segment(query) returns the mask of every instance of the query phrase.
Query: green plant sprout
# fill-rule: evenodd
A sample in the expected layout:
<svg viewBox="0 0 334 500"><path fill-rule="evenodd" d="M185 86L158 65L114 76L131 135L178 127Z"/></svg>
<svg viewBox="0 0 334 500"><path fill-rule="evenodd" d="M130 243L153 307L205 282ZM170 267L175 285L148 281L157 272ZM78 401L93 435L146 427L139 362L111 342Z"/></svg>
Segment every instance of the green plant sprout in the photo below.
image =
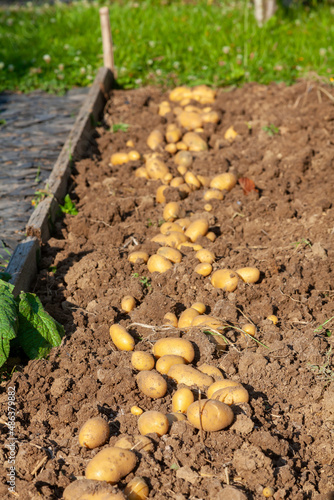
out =
<svg viewBox="0 0 334 500"><path fill-rule="evenodd" d="M125 123L117 123L119 124L114 124L112 127L112 132L114 133L120 131L125 132L129 129L130 125Z"/></svg>
<svg viewBox="0 0 334 500"><path fill-rule="evenodd" d="M295 242L291 243L292 246L296 246L295 247L297 250L300 245L309 246L311 249L312 247L312 243L307 239L303 238L302 240Z"/></svg>
<svg viewBox="0 0 334 500"><path fill-rule="evenodd" d="M274 125L275 124L270 124L267 126L262 127L262 128L269 136L273 136L279 134L279 128Z"/></svg>
<svg viewBox="0 0 334 500"><path fill-rule="evenodd" d="M332 331L326 328L324 332L323 332L325 325L332 321L334 318L334 316L333 316L327 320L316 328L314 331L314 333L326 333L324 334L328 337L331 337L332 333Z"/></svg>
<svg viewBox="0 0 334 500"><path fill-rule="evenodd" d="M325 381L329 383L334 381L334 372L332 368L333 367L332 362L332 358L333 354L332 352L332 348L331 346L327 352L326 351L325 357L326 355L326 360L324 364L322 365L316 365L308 364L312 372L316 374L318 376L320 376L320 379Z"/></svg>
<svg viewBox="0 0 334 500"><path fill-rule="evenodd" d="M41 168L39 164L37 167L37 170L34 182L37 184L41 182L41 176L40 178Z"/></svg>
<svg viewBox="0 0 334 500"><path fill-rule="evenodd" d="M75 204L71 199L69 195L70 194L67 194L64 199L64 203L63 205L59 205L59 208L62 213L65 213L73 216L78 214L78 211Z"/></svg>
<svg viewBox="0 0 334 500"><path fill-rule="evenodd" d="M142 276L141 276L139 280L140 283L146 288L150 288L152 286L148 277ZM131 277L132 276L134 278L139 278L139 273L132 273Z"/></svg>

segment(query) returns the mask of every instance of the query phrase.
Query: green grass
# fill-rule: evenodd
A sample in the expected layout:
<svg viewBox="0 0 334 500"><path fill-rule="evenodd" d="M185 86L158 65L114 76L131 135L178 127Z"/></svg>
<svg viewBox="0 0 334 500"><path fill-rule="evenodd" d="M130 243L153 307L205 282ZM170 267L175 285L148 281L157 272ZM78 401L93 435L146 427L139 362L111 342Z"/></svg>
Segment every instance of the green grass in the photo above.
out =
<svg viewBox="0 0 334 500"><path fill-rule="evenodd" d="M325 1L312 8L299 6L285 11L281 8L263 28L258 28L254 19L253 6L245 0L200 0L192 2L177 0L155 0L119 1L109 2L112 31L115 49L115 62L118 73L118 83L126 88L150 84L168 85L205 83L220 86L256 81L267 84L271 81L293 83L295 79L311 71L331 82L334 76L334 25L332 21L334 7ZM38 88L53 92L61 92L74 86L89 85L103 62L98 7L109 4L107 0L99 0L94 2L78 1L69 5L63 4L5 8L0 9L0 91L11 90L29 91Z"/></svg>

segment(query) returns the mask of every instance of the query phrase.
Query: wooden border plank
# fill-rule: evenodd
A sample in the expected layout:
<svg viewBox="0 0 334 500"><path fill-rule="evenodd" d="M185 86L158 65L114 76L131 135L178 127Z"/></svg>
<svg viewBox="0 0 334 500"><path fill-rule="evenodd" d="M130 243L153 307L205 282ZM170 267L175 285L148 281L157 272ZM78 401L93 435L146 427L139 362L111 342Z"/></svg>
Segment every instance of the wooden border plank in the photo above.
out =
<svg viewBox="0 0 334 500"><path fill-rule="evenodd" d="M11 276L10 283L16 285L13 292L16 297L21 291L28 291L37 272L37 266L40 255L40 247L38 239L35 237L29 237L17 245L11 258L6 270Z"/></svg>

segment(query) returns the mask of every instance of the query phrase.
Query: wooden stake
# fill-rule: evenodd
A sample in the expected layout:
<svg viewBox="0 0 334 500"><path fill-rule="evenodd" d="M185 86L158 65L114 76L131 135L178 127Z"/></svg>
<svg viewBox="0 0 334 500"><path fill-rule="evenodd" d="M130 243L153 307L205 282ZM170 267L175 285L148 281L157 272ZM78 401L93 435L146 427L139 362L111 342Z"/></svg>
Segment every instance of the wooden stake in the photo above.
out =
<svg viewBox="0 0 334 500"><path fill-rule="evenodd" d="M110 25L109 11L108 7L102 7L99 11L100 15L100 19L102 36L103 50L104 66L111 70L115 75L114 61L113 50L112 37Z"/></svg>

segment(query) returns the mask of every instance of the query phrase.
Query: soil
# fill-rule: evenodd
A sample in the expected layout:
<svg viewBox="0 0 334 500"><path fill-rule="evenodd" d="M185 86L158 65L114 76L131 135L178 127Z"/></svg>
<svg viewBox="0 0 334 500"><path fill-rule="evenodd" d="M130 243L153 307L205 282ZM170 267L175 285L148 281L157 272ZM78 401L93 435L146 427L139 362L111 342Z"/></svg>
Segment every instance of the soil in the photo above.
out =
<svg viewBox="0 0 334 500"><path fill-rule="evenodd" d="M168 311L179 314L196 301L204 302L210 314L240 328L251 320L257 327L256 341L229 327L224 332L230 343L225 351L218 348L213 337L196 328L185 330L170 329L169 335L189 338L196 346L195 366L206 362L220 368L225 377L242 383L250 395L249 403L234 405L235 422L223 431L202 434L187 422L174 422L166 436L152 435L154 453L138 452L138 467L119 484L121 491L136 474L145 478L153 499L261 499L264 487L273 487L273 499L334 499L333 444L334 403L331 322L320 326L333 316L334 154L334 103L317 84L299 83L294 86L248 84L243 89L219 90L214 107L222 117L218 125L206 124L202 136L209 144L209 152L194 153L193 173L211 176L228 170L254 181L257 189L246 195L239 183L221 201L213 200L211 213L204 210L203 189L191 192L180 204L191 218L206 217L217 238L213 243L204 237L198 241L216 254L214 269L254 266L261 270L260 280L254 284L240 283L234 293L213 288L210 278L193 273L197 261L191 249L185 249L182 261L163 274L149 272L145 263L131 265L127 258L130 252L140 249L152 254L160 247L149 240L160 231L163 207L154 200L159 181L136 178L133 171L144 163L140 160L114 167L110 165L111 153L130 150L125 144L130 138L141 155L150 152L145 140L155 127L163 131L174 115L158 116L158 103L167 98L158 88L114 92L106 107L103 125L98 128L91 156L77 163L74 196L80 213L76 216L67 215L56 223L54 235L44 247L40 269L34 289L54 318L65 326L67 334L59 348L54 348L47 360L33 360L1 387L0 401L5 404L8 386L15 386L17 402L16 490L19 499L60 499L66 486L84 475L86 465L99 449L89 450L79 447L78 430L87 419L101 414L110 424L111 436L108 445L113 445L119 436L137 434L137 418L129 412L134 404L145 410L171 411L171 398L176 385L169 379L167 396L154 400L140 393L131 364L131 353L117 351L108 334L113 322L122 324L136 338L136 350L151 351L154 341L168 334L160 328ZM138 305L129 315L121 311L120 302L124 295L134 295ZM0 497L7 500L6 469L1 465ZM129 123L127 132L110 133L111 124ZM224 139L225 131L232 125L238 134L232 143ZM172 174L178 174L170 154L161 152ZM6 410L1 411L2 441L6 444ZM168 201L181 198L176 187L165 191ZM9 450L1 446L1 463L7 459ZM267 317L276 314L278 322L275 326Z"/></svg>

